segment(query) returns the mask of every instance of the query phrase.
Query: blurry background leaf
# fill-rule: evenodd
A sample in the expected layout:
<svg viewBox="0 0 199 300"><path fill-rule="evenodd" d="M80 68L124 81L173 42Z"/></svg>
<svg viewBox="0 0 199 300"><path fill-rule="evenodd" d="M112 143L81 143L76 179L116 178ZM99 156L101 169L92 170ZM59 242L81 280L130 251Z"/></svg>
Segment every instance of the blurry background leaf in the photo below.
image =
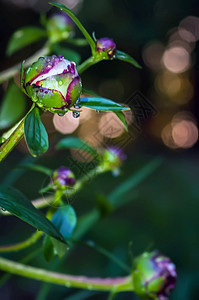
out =
<svg viewBox="0 0 199 300"><path fill-rule="evenodd" d="M8 211L12 214L16 216L34 227L63 242L65 242L64 238L63 237L56 228L40 211L36 209L28 199L19 191L15 189L7 189L0 192L0 207Z"/></svg>
<svg viewBox="0 0 199 300"><path fill-rule="evenodd" d="M25 100L25 96L20 89L14 82L10 82L6 93L3 99L0 110L0 129L3 129L8 127L13 124L21 118L25 112L25 108L26 104Z"/></svg>
<svg viewBox="0 0 199 300"><path fill-rule="evenodd" d="M77 221L77 219L75 211L72 206L68 205L60 207L59 207L52 217L52 222L59 231L63 236L65 239L65 240L69 239L76 225Z"/></svg>
<svg viewBox="0 0 199 300"><path fill-rule="evenodd" d="M19 168L29 169L37 172L40 172L47 175L48 176L50 176L52 174L52 170L48 168L41 165L35 164L28 164L24 165L20 165Z"/></svg>
<svg viewBox="0 0 199 300"><path fill-rule="evenodd" d="M7 55L11 55L15 52L26 46L35 42L46 36L46 34L44 30L38 27L28 26L29 27L24 27L17 30L11 37L7 47Z"/></svg>
<svg viewBox="0 0 199 300"><path fill-rule="evenodd" d="M136 67L141 69L142 68L137 62L137 61L128 54L121 51L117 50L116 55L116 59L118 59L129 63L135 66Z"/></svg>
<svg viewBox="0 0 199 300"><path fill-rule="evenodd" d="M80 63L81 59L81 57L79 53L74 50L64 47L60 46L56 44L57 45L54 45L53 49L55 53L55 54L59 55L63 55L66 59L70 61L74 61L77 65Z"/></svg>
<svg viewBox="0 0 199 300"><path fill-rule="evenodd" d="M40 116L39 110L36 106L27 116L25 119L24 128L24 133L27 145L30 151L30 153L34 156L38 156L42 154L47 151L49 146L48 141L48 135L44 126L41 121Z"/></svg>
<svg viewBox="0 0 199 300"><path fill-rule="evenodd" d="M53 258L54 254L54 247L50 238L48 235L45 235L43 241L43 254L46 261L50 261Z"/></svg>
<svg viewBox="0 0 199 300"><path fill-rule="evenodd" d="M80 105L93 109L105 111L116 111L129 110L129 108L127 107L125 107L111 100L105 98L99 97L85 97L80 99Z"/></svg>
<svg viewBox="0 0 199 300"><path fill-rule="evenodd" d="M94 157L97 159L98 157L99 159L99 155L95 149L84 141L77 137L68 137L59 141L56 147L59 151L59 149L73 148L80 149L89 153Z"/></svg>

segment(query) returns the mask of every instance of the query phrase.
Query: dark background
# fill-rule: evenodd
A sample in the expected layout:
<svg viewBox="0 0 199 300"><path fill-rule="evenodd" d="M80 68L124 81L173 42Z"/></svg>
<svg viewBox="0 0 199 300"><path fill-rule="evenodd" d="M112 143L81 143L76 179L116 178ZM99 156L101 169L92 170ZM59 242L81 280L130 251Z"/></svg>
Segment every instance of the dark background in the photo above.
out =
<svg viewBox="0 0 199 300"><path fill-rule="evenodd" d="M160 42L166 47L172 32L185 17L199 15L198 1L173 1L163 0L155 1L105 0L97 1L85 0L75 7L74 11L90 33L95 32L97 38L105 36L112 37L117 44L117 48L130 54L143 66L142 70L137 69L128 64L119 61L107 62L102 62L86 71L82 78L84 86L119 102L126 103L135 91L141 92L156 109L157 114L144 121L135 139L131 139L128 143L117 142L127 154L128 158L122 169L121 176L115 178L110 174L105 174L91 182L89 186L71 200L79 216L95 207L97 194L107 196L121 184L135 174L139 169L158 157L162 162L159 168L135 188L130 189L122 198L133 200L102 220L91 229L83 239L92 240L105 248L130 265L131 261L128 252L128 246L131 241L133 254L137 255L148 249L156 248L169 257L175 262L178 272L178 281L175 291L171 294L171 299L180 300L198 300L199 286L198 226L199 194L198 182L199 172L198 144L195 140L193 145L185 149L181 147L173 147L162 140L161 133L165 126L170 123L174 115L179 112L191 113L191 119L197 127L198 111L198 44L196 40L191 56L191 66L181 76L189 79L193 92L189 100L185 103L176 104L175 99L170 99L158 90L155 84L157 76L161 74L161 69L155 71L143 60L144 52L149 43ZM5 69L31 55L41 44L37 44L27 47L8 59L5 54L7 44L12 33L17 29L26 25L39 25L40 13L49 12L47 1L0 1L0 34L1 38L0 57L0 70ZM59 266L56 257L49 265L45 262L40 252L30 264L73 274L83 274L91 276L118 276L126 274L106 258L99 254L82 246L78 246ZM79 294L74 290L67 290L63 287L43 285L38 282L13 276L0 290L0 298L4 300L19 299L108 299L105 293L83 292ZM38 191L47 179L42 175L27 171L12 171L22 161L34 161L30 156L25 154L18 147L2 164L0 172L1 183L15 186L20 189L31 199L38 197ZM1 236L0 240L1 244L13 243L22 240L24 236L28 237L32 229L13 217L0 217ZM37 161L54 169L69 162L69 152L57 155L52 151ZM138 299L133 294L117 295L116 299ZM7 256L13 259L21 259L28 251ZM80 48L82 60L88 57L88 48ZM3 96L5 89L4 84L1 88L1 96ZM52 138L56 140L61 136L54 134ZM77 37L82 35L77 29ZM70 298L68 294L77 296Z"/></svg>

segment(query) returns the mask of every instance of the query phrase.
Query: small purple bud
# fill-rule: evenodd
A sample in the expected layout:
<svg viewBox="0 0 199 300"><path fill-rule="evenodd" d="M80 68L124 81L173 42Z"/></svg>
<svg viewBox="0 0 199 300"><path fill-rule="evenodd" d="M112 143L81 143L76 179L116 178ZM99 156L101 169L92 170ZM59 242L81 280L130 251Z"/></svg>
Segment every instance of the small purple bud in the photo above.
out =
<svg viewBox="0 0 199 300"><path fill-rule="evenodd" d="M73 106L79 98L82 90L81 79L77 72L75 63L67 60L61 55L57 56L53 55L51 56L47 56L39 59L28 68L25 74L24 87L27 93L31 98L39 107L50 111L54 113L63 113L67 112L69 108Z"/></svg>
<svg viewBox="0 0 199 300"><path fill-rule="evenodd" d="M47 32L51 42L54 43L58 42L64 39L66 39L72 35L74 27L74 24L70 17L65 13L61 11L51 15L47 21Z"/></svg>
<svg viewBox="0 0 199 300"><path fill-rule="evenodd" d="M169 298L170 292L174 289L176 282L177 277L176 268L169 258L164 256L155 251L148 253L144 253L135 259L134 264L133 272L132 273L133 277L134 291L141 297L145 299L168 300Z"/></svg>
<svg viewBox="0 0 199 300"><path fill-rule="evenodd" d="M113 171L121 167L121 166L123 162L126 158L126 156L124 152L119 148L115 147L111 146L113 147L109 147L104 151L103 156L103 164L106 169L113 170Z"/></svg>
<svg viewBox="0 0 199 300"><path fill-rule="evenodd" d="M75 177L72 171L69 169L63 166L53 172L51 184L52 184L54 189L57 190L63 190L61 191L68 189L66 188L72 187L75 183Z"/></svg>
<svg viewBox="0 0 199 300"><path fill-rule="evenodd" d="M113 58L116 53L116 46L115 42L112 39L105 37L103 38L102 38L98 40L97 39L96 48L99 53L103 52L106 53L107 53L108 58L111 59Z"/></svg>

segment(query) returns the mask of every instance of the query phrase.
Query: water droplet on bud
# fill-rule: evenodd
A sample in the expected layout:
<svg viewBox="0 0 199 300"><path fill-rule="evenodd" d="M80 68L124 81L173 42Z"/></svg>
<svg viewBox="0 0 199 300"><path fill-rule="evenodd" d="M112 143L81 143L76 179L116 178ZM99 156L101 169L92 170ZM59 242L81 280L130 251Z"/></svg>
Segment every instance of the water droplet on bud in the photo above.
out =
<svg viewBox="0 0 199 300"><path fill-rule="evenodd" d="M102 112L100 110L96 110L97 114L98 113Z"/></svg>
<svg viewBox="0 0 199 300"><path fill-rule="evenodd" d="M63 85L63 81L59 81L58 83L60 86Z"/></svg>
<svg viewBox="0 0 199 300"><path fill-rule="evenodd" d="M74 107L75 109L79 109L81 107L79 105L75 104Z"/></svg>
<svg viewBox="0 0 199 300"><path fill-rule="evenodd" d="M39 57L39 61L40 60L44 59L44 57Z"/></svg>
<svg viewBox="0 0 199 300"><path fill-rule="evenodd" d="M59 113L57 114L61 117L65 115L65 113Z"/></svg>
<svg viewBox="0 0 199 300"><path fill-rule="evenodd" d="M5 209L1 207L0 206L0 210L3 212L7 211L5 210L7 209Z"/></svg>
<svg viewBox="0 0 199 300"><path fill-rule="evenodd" d="M78 112L73 112L72 114L74 118L78 118L80 115L80 113Z"/></svg>

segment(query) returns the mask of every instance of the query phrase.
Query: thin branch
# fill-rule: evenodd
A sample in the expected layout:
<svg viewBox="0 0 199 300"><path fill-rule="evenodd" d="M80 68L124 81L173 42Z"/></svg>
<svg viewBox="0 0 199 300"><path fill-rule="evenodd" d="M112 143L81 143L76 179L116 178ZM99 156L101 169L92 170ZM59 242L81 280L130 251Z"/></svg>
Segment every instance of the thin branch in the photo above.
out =
<svg viewBox="0 0 199 300"><path fill-rule="evenodd" d="M33 279L56 284L61 285L68 287L88 289L89 290L93 290L108 291L117 290L117 292L128 291L133 291L133 287L132 280L131 276L122 277L114 278L90 278L83 276L76 276L47 271L46 270L29 266L16 262L4 258L0 258L0 269L7 272L18 275Z"/></svg>

